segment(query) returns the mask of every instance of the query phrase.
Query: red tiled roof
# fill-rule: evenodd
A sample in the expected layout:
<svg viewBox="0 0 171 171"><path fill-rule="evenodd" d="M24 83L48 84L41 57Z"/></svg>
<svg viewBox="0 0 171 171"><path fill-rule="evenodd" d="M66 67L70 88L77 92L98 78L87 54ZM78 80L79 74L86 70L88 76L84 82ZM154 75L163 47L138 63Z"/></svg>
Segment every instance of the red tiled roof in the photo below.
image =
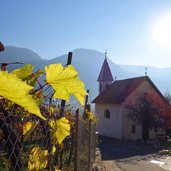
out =
<svg viewBox="0 0 171 171"><path fill-rule="evenodd" d="M97 80L98 81L100 82L105 81L111 81L112 82L113 81L113 77L110 69L106 58L105 59L102 66L99 76Z"/></svg>
<svg viewBox="0 0 171 171"><path fill-rule="evenodd" d="M135 90L143 81L148 81L159 95L161 98L165 100L164 96L161 93L148 76L144 76L142 77L138 77L122 80L115 81L114 83L113 83L105 90L95 98L92 102L93 103L121 103L127 98L129 94Z"/></svg>

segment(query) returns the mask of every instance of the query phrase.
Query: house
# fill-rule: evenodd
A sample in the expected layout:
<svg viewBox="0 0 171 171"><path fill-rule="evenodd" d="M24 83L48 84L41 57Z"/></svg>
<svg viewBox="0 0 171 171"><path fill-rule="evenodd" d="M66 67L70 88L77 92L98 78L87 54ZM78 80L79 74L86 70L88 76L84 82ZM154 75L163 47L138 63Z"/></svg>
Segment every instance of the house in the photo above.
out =
<svg viewBox="0 0 171 171"><path fill-rule="evenodd" d="M162 94L159 90L147 75L145 76L121 80L115 80L114 82L106 56L98 78L99 86L99 95L94 99L92 103L95 103L95 111L97 118L97 128L100 135L117 138L125 140L137 140L142 139L142 126L139 124L134 122L127 117L128 111L126 107L129 103L134 103L139 96L148 93L153 94L162 100L166 100ZM162 131L161 129L155 130L157 129L150 129L149 134L150 140L155 138L156 133L161 133Z"/></svg>

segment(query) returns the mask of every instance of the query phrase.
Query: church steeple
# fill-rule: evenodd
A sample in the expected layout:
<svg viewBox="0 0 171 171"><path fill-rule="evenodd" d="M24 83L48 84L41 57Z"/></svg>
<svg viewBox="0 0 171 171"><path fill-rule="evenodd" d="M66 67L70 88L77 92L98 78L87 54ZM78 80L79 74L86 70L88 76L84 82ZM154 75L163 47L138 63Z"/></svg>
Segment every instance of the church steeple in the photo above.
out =
<svg viewBox="0 0 171 171"><path fill-rule="evenodd" d="M100 73L97 80L99 83L99 94L107 88L113 81L113 77L109 66L107 60L107 50L105 53L105 59L102 66Z"/></svg>

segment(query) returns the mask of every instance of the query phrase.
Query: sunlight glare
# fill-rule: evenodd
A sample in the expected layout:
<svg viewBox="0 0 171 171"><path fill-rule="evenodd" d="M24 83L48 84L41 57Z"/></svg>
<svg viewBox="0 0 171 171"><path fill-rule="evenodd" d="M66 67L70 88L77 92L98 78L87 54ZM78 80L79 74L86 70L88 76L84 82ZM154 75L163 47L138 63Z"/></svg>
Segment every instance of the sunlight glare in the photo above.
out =
<svg viewBox="0 0 171 171"><path fill-rule="evenodd" d="M171 14L168 15L160 19L156 25L154 31L154 38L155 42L158 46L163 48L167 48L171 49Z"/></svg>

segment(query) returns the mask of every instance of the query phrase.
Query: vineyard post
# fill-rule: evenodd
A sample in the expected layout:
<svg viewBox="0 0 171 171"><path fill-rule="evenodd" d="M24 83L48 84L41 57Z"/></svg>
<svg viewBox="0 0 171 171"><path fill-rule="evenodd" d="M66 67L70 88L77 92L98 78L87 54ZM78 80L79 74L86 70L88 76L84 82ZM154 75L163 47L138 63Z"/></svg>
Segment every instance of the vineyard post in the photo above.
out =
<svg viewBox="0 0 171 171"><path fill-rule="evenodd" d="M61 100L61 106L60 111L59 118L63 117L64 110L66 101L65 100ZM69 52L68 54L67 65L66 63L67 66L71 64L72 58L72 52ZM62 151L60 153L60 169L61 169L63 165L62 161L63 155L63 148Z"/></svg>
<svg viewBox="0 0 171 171"><path fill-rule="evenodd" d="M88 123L88 171L90 171L91 163L91 127L92 129L91 124L91 120L89 120ZM88 104L87 109L89 113L91 109L90 110L90 105L89 106Z"/></svg>
<svg viewBox="0 0 171 171"><path fill-rule="evenodd" d="M59 115L60 119L63 115L64 110L65 106L65 102L67 101L63 100L61 102L60 117ZM72 58L72 52L69 52L68 55L67 66L71 64Z"/></svg>
<svg viewBox="0 0 171 171"><path fill-rule="evenodd" d="M88 97L90 96L86 95L85 102L84 110L83 115L83 119L86 119L86 112L88 100ZM87 94L89 94L89 90L87 90Z"/></svg>
<svg viewBox="0 0 171 171"><path fill-rule="evenodd" d="M75 148L74 149L74 171L77 171L78 169L78 134L79 120L79 109L77 109L76 112L75 127L75 136L74 140L75 138L74 144Z"/></svg>

